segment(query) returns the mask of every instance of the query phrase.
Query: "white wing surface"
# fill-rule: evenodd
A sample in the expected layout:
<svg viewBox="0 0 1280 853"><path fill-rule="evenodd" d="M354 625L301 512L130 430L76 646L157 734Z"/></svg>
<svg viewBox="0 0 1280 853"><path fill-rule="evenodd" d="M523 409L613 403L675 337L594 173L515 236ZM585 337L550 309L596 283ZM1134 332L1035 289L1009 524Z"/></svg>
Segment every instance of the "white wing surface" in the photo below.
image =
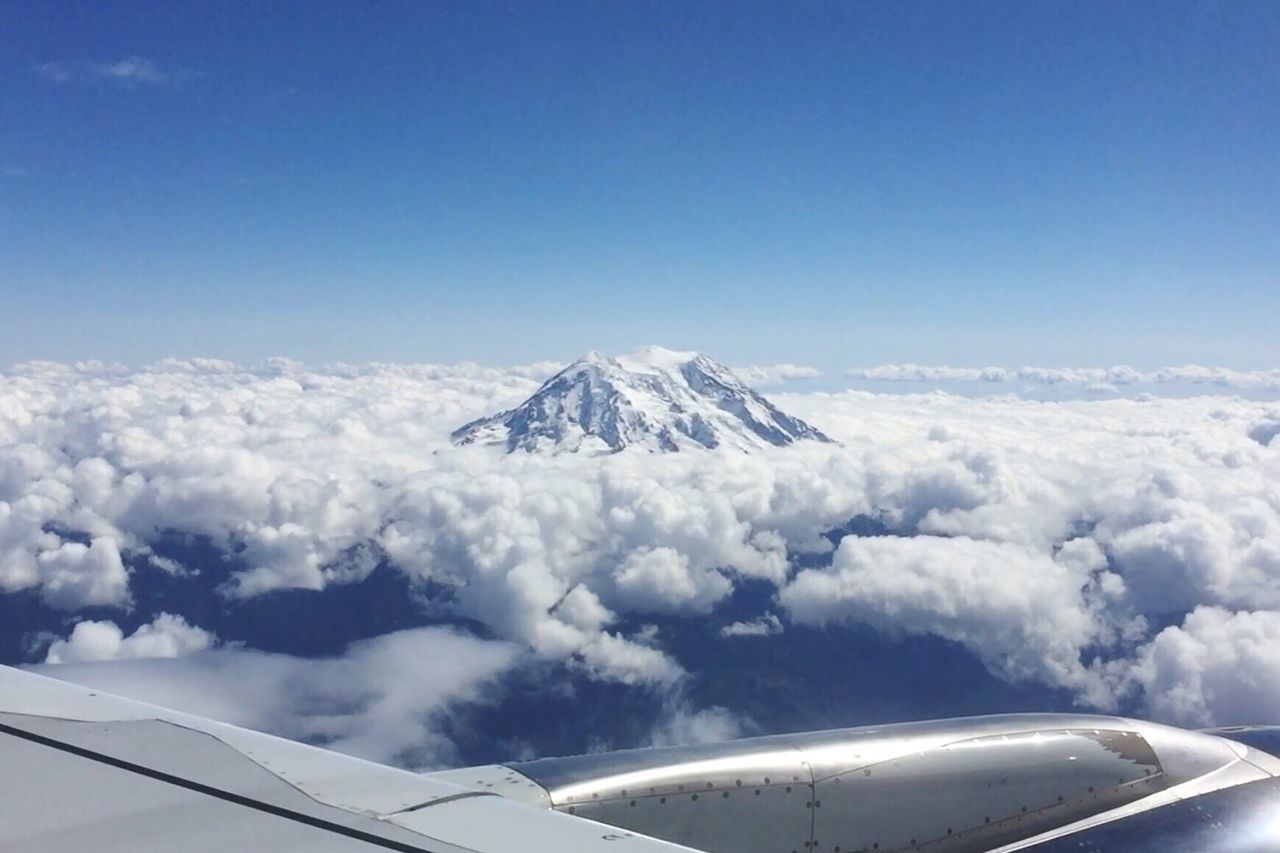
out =
<svg viewBox="0 0 1280 853"><path fill-rule="evenodd" d="M688 848L519 802L490 791L479 791L267 735L139 703L12 668L0 667L0 849L10 853L141 853L230 853L242 851L350 853L392 850L407 853L489 853L499 851L583 851L587 853L688 853Z"/></svg>

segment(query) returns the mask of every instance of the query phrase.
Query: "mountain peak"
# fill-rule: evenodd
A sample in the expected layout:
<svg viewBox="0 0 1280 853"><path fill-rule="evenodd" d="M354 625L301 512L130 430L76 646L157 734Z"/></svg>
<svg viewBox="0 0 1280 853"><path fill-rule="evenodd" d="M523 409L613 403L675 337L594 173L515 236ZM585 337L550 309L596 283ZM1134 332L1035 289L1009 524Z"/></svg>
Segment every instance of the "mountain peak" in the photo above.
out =
<svg viewBox="0 0 1280 853"><path fill-rule="evenodd" d="M729 447L749 451L768 446L784 446L806 438L827 443L830 439L806 423L785 414L747 386L726 367L700 353L675 351L653 346L614 358L592 350L546 381L539 390L518 407L466 424L453 433L455 444L501 444L511 453L515 450L561 452L617 452L636 445L656 452Z"/></svg>

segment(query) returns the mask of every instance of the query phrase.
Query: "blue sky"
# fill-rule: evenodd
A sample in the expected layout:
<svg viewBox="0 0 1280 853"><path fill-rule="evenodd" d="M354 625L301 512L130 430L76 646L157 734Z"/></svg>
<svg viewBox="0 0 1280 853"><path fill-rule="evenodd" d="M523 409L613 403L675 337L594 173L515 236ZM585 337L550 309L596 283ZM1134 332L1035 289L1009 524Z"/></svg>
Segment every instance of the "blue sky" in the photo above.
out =
<svg viewBox="0 0 1280 853"><path fill-rule="evenodd" d="M250 362L278 354L310 361L419 360L513 363L656 343L705 350L730 363L798 361L829 369L888 362L1163 366L1187 361L1252 369L1276 365L1280 284L1280 4L1270 3L322 3L0 3L0 365L36 358L142 361L200 354Z"/></svg>

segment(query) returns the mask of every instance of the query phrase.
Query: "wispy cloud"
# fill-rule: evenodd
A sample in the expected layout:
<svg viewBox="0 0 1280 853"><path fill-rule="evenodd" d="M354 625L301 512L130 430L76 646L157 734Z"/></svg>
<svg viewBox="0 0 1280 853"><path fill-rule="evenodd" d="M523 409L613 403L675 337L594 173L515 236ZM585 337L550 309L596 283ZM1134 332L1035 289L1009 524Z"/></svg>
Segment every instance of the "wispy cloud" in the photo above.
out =
<svg viewBox="0 0 1280 853"><path fill-rule="evenodd" d="M775 386L794 381L822 377L822 371L814 367L789 363L781 363L772 365L753 365L732 367L733 372L750 385L757 386Z"/></svg>
<svg viewBox="0 0 1280 853"><path fill-rule="evenodd" d="M100 80L117 83L130 88L142 85L158 85L175 82L190 76L190 72L160 69L152 60L137 56L131 56L116 61L72 60L54 61L35 65L35 71L41 78L51 82L62 84Z"/></svg>
<svg viewBox="0 0 1280 853"><path fill-rule="evenodd" d="M1244 389L1280 389L1280 369L1241 371L1228 368L1193 365L1160 368L1153 371L1140 371L1125 365L1102 368L1061 367L1057 368L1027 367L1022 368L930 366L907 364L887 364L873 367L851 368L845 374L851 378L867 381L902 382L983 382L994 383L1017 382L1041 385L1064 385L1094 387L1146 384L1192 384Z"/></svg>
<svg viewBox="0 0 1280 853"><path fill-rule="evenodd" d="M69 639L56 644L42 673L180 710L327 746L344 753L421 770L457 762L455 748L443 721L451 705L486 700L493 683L520 659L519 648L509 643L480 639L442 628L422 628L393 633L352 644L340 657L306 658L249 650L232 645L210 648L210 634L173 618L164 616L118 643L120 631L113 623L81 623ZM94 637L82 629L85 624L92 625Z"/></svg>

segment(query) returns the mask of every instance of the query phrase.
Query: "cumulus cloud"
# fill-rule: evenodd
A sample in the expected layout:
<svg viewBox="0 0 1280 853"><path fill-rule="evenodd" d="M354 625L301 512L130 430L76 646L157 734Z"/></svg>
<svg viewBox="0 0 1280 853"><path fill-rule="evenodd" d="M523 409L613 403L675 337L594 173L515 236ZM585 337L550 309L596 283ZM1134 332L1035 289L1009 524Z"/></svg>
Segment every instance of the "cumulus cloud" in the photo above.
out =
<svg viewBox="0 0 1280 853"><path fill-rule="evenodd" d="M55 548L40 551L36 558L41 594L47 603L54 607L72 609L85 606L128 603L128 578L114 537L94 537L89 545L78 542L62 542Z"/></svg>
<svg viewBox="0 0 1280 853"><path fill-rule="evenodd" d="M750 365L731 368L734 373L750 386L765 387L773 387L796 381L818 378L823 376L823 372L814 367L789 363L781 363L772 365Z"/></svg>
<svg viewBox="0 0 1280 853"><path fill-rule="evenodd" d="M1189 365L1162 368L1151 371L1139 371L1124 365L1102 368L1063 367L1059 368L1025 367L1014 369L999 367L981 367L926 366L910 364L887 364L872 367L850 368L845 373L851 378L867 381L944 383L949 382L1027 383L1031 384L1081 386L1098 393L1114 391L1117 386L1140 384L1180 384L1207 385L1236 389L1280 389L1280 369L1243 371L1226 368Z"/></svg>
<svg viewBox="0 0 1280 853"><path fill-rule="evenodd" d="M780 620L775 614L769 613L752 620L738 621L721 627L719 634L723 637L739 637L748 636L759 637L770 636L782 633L784 629Z"/></svg>
<svg viewBox="0 0 1280 853"><path fill-rule="evenodd" d="M182 77L188 76L188 72L178 72L162 69L152 60L137 56L131 56L113 61L73 60L47 62L35 66L36 73L43 79L56 83L69 83L93 80L106 80L130 87L141 85L157 85L173 82Z"/></svg>
<svg viewBox="0 0 1280 853"><path fill-rule="evenodd" d="M1144 690L1148 707L1159 717L1190 726L1218 724L1274 723L1280 704L1280 611L1232 612L1220 607L1198 607L1178 626L1164 628L1142 652L1136 675Z"/></svg>
<svg viewBox="0 0 1280 853"><path fill-rule="evenodd" d="M448 765L455 760L455 746L444 732L445 715L454 703L484 701L494 681L518 660L521 652L512 644L482 640L439 627L397 632L354 644L340 657L308 659L231 647L196 651L182 658L119 660L108 663L64 663L35 668L42 673L153 704L317 744L362 758L419 769Z"/></svg>
<svg viewBox="0 0 1280 853"><path fill-rule="evenodd" d="M706 567L694 569L685 555L669 547L638 549L628 554L614 577L614 584L622 597L635 609L644 612L707 612L732 589L732 585L724 575L712 568Z"/></svg>
<svg viewBox="0 0 1280 853"><path fill-rule="evenodd" d="M1170 624L1201 606L1254 615L1280 611L1280 450L1255 435L1271 408L1231 397L1043 402L1005 398L974 400L949 395L777 394L774 402L840 441L740 453L620 453L601 458L504 454L489 447L454 448L448 434L463 422L520 403L539 383L530 372L465 365L340 365L316 369L280 359L254 369L210 360L185 360L134 371L110 365L28 363L0 376L0 591L32 590L55 607L130 606L130 561L149 558L160 531L203 535L243 565L221 591L230 599L358 581L383 559L412 580L449 591L437 605L540 658L571 662L593 677L634 684L675 685L685 673L660 642L633 627L648 614L696 616L713 612L744 580L773 586L788 618L811 625L868 622L889 631L934 633L966 644L998 674L1066 686L1102 707L1133 685L1146 623ZM895 535L881 539L846 538L834 553L824 533L864 517ZM794 574L795 555L829 555L834 562Z"/></svg>
<svg viewBox="0 0 1280 853"><path fill-rule="evenodd" d="M695 711L683 704L669 710L651 734L650 745L658 747L693 744L722 742L744 736L744 722L726 708L716 706Z"/></svg>
<svg viewBox="0 0 1280 853"><path fill-rule="evenodd" d="M967 645L993 671L1015 680L1031 679L1075 689L1095 705L1107 703L1107 686L1081 661L1081 649L1108 640L1107 599L1121 592L1124 584L1110 577L1091 577L1091 567L1075 559L1060 562L1017 545L957 537L891 537L845 538L830 568L805 570L779 592L782 604L796 622L818 625L849 622L874 625L888 631L938 635Z"/></svg>
<svg viewBox="0 0 1280 853"><path fill-rule="evenodd" d="M190 625L181 617L161 612L151 623L143 625L127 637L114 622L86 620L75 625L69 637L54 641L46 653L46 664L60 664L118 660L180 657L209 648L217 643L216 636L198 627Z"/></svg>

